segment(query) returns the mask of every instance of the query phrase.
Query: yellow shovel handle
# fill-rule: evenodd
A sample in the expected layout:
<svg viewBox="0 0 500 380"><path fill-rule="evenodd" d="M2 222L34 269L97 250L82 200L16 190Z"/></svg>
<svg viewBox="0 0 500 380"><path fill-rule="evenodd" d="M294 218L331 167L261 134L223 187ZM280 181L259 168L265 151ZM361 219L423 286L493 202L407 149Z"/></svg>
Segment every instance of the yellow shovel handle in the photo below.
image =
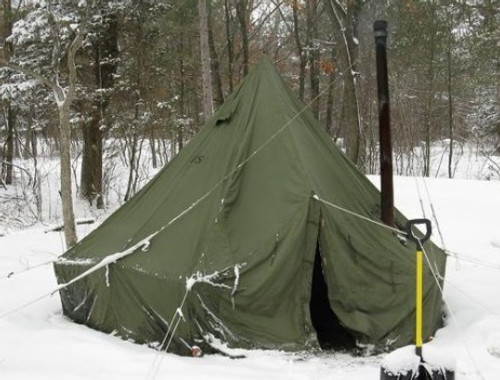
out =
<svg viewBox="0 0 500 380"><path fill-rule="evenodd" d="M416 250L416 287L415 291L416 297L416 321L415 342L417 354L421 356L422 344L422 337L423 315L423 252L420 250Z"/></svg>

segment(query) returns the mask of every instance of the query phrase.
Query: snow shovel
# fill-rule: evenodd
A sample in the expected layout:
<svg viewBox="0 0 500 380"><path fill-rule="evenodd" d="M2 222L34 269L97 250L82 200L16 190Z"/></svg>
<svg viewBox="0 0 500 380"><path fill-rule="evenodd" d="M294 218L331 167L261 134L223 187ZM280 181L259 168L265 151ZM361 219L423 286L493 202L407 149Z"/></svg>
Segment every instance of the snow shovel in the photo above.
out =
<svg viewBox="0 0 500 380"><path fill-rule="evenodd" d="M416 264L415 303L415 344L416 366L411 366L414 368L407 368L403 367L396 370L382 366L380 380L455 380L454 372L446 369L440 366L431 365L424 361L422 349L423 343L423 268L423 244L430 238L432 230L431 223L428 219L416 219L408 221L406 228L407 238L416 243ZM413 227L419 225L425 225L426 230L423 237L418 237L414 234Z"/></svg>

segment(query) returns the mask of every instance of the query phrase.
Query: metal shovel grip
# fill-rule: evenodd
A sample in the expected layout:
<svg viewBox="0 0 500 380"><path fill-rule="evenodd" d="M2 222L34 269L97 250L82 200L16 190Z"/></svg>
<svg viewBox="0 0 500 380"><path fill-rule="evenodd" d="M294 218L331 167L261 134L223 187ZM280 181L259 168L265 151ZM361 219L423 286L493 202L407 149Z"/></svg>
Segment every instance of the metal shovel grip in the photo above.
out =
<svg viewBox="0 0 500 380"><path fill-rule="evenodd" d="M432 232L432 228L430 220L424 218L409 220L406 225L406 229L407 237L411 240L418 244L420 243L422 244L426 242L431 236ZM419 237L415 235L413 228L421 225L425 225L425 232L423 237Z"/></svg>

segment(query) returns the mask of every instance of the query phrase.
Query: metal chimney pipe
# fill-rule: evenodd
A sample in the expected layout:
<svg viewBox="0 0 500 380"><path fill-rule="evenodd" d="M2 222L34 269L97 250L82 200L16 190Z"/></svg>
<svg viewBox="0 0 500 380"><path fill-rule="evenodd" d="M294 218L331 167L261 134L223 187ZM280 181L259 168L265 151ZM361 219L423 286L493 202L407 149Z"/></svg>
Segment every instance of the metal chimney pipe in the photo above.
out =
<svg viewBox="0 0 500 380"><path fill-rule="evenodd" d="M381 187L381 218L384 223L390 226L394 226L394 203L393 180L392 151L390 121L389 96L386 47L387 33L387 22L384 20L377 20L374 24L374 33L376 49L377 82L378 92L379 114L380 163Z"/></svg>

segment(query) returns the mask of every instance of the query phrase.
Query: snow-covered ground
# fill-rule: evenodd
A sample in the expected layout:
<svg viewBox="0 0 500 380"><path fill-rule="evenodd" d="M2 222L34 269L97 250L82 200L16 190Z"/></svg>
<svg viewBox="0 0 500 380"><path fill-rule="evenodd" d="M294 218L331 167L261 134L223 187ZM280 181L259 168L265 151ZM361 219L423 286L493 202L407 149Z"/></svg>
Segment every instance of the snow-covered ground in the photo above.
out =
<svg viewBox="0 0 500 380"><path fill-rule="evenodd" d="M343 380L378 379L383 355L356 357L345 353L291 354L274 351L248 351L243 359L231 359L217 355L198 358L187 358L163 353L110 336L73 323L63 316L58 295L45 297L15 312L17 308L50 293L57 286L51 265L43 265L24 272L28 268L50 261L63 252L63 238L60 232L45 232L47 227L36 226L20 231L8 231L0 240L0 379L48 379L52 380L85 379L249 379L262 378L285 379L334 379ZM431 205L438 220L445 248L458 254L448 260L445 288L445 301L450 311L446 326L438 331L432 345L434 349L456 358L456 379L480 379L495 380L500 378L500 182L471 180L417 179L410 177L396 177L395 182L396 204L410 218L433 216ZM96 225L81 225L78 234L82 236ZM435 224L434 240L439 244L443 244ZM375 182L379 181L377 177L370 177Z"/></svg>

